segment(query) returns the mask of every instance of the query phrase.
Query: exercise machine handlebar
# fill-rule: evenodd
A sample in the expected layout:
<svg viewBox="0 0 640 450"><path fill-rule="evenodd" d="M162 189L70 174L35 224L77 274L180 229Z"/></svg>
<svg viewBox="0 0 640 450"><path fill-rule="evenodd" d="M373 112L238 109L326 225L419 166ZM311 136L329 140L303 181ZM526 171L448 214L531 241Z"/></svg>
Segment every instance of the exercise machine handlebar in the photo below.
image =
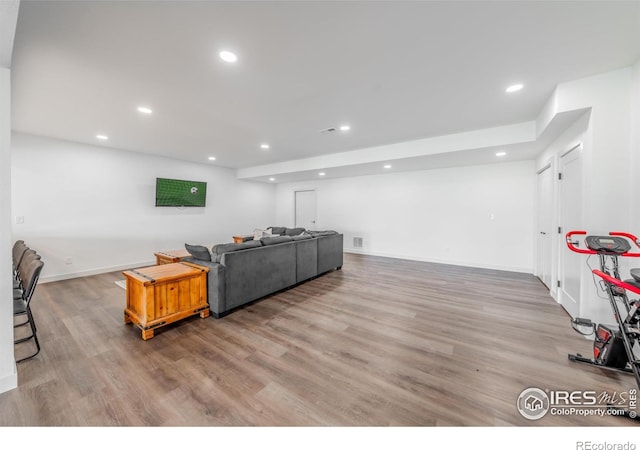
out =
<svg viewBox="0 0 640 450"><path fill-rule="evenodd" d="M566 236L566 244L570 250L576 253L593 255L599 253L594 250L578 248L579 242L580 241L574 240L574 236L587 235L587 232L583 230L575 230L567 232ZM612 236L624 237L633 242L636 247L640 248L640 240L633 234L622 232L610 232L609 235ZM622 257L640 257L640 252L626 252L618 255Z"/></svg>
<svg viewBox="0 0 640 450"><path fill-rule="evenodd" d="M640 248L640 239L638 238L634 235L629 233L621 232L610 232L609 234L612 236L618 236L625 237L631 241L639 248ZM632 254L635 255L636 255L636 254Z"/></svg>
<svg viewBox="0 0 640 450"><path fill-rule="evenodd" d="M573 235L587 235L587 232L582 230L575 230L569 231L566 235L566 243L569 249L574 252L578 253L587 254L595 254L596 252L592 250L586 249L580 249L575 245L579 245L579 241L573 241Z"/></svg>

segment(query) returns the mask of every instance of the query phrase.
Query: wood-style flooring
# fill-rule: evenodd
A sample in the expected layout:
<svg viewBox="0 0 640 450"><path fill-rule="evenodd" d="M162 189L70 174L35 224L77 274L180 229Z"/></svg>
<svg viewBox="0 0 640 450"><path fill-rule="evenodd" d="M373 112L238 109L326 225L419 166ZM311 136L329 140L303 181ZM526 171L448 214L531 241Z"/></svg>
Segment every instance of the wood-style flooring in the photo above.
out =
<svg viewBox="0 0 640 450"><path fill-rule="evenodd" d="M0 394L0 426L507 426L630 426L629 419L609 417L546 416L536 422L525 419L516 410L516 400L523 389L530 387L554 390L626 391L636 387L633 377L570 362L567 353L591 354L591 343L573 331L567 314L549 295L547 289L532 275L350 254L345 254L344 267L262 300L221 319L194 317L159 330L152 340L143 341L137 328L123 323L125 291L114 283L124 277L118 272L38 285L32 305L43 350L36 358L18 365L19 388ZM16 358L31 350L31 344L16 345Z"/></svg>

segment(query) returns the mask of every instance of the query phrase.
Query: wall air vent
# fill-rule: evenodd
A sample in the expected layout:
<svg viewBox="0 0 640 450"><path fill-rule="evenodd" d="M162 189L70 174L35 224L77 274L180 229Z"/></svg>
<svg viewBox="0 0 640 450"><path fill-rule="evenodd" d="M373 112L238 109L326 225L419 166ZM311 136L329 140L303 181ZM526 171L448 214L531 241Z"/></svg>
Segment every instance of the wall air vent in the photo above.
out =
<svg viewBox="0 0 640 450"><path fill-rule="evenodd" d="M354 237L353 240L353 247L356 248L362 248L363 246L363 238L361 237Z"/></svg>
<svg viewBox="0 0 640 450"><path fill-rule="evenodd" d="M331 127L326 129L320 130L320 133L329 133L337 131L338 130L334 127Z"/></svg>

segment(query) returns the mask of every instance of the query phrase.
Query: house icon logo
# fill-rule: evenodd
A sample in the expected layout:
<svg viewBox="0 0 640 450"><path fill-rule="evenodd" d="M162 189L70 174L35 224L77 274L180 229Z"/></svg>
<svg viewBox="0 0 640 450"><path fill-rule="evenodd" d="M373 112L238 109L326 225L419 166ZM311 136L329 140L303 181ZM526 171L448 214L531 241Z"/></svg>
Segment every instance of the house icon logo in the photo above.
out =
<svg viewBox="0 0 640 450"><path fill-rule="evenodd" d="M527 388L518 396L517 406L518 410L523 417L530 420L537 420L543 417L548 412L550 403L548 396L544 391L538 388Z"/></svg>

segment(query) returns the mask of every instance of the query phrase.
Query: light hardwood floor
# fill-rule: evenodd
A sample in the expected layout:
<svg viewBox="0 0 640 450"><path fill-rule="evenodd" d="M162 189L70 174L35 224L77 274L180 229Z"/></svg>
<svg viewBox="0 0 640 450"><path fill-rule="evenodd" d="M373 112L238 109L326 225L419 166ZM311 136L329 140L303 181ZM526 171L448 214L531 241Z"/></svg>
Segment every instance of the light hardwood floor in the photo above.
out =
<svg viewBox="0 0 640 450"><path fill-rule="evenodd" d="M608 417L550 416L532 422L520 416L515 403L524 388L611 391L621 391L636 387L632 377L573 363L567 360L568 352L590 353L591 343L572 331L568 315L549 295L542 283L531 275L347 254L342 268L265 299L221 319L195 317L159 330L151 341L142 341L138 329L123 323L125 291L114 283L124 277L118 272L39 285L32 303L43 351L34 359L18 365L19 388L0 395L0 426L515 426L630 426L629 419ZM16 347L16 357L31 349L22 344Z"/></svg>

